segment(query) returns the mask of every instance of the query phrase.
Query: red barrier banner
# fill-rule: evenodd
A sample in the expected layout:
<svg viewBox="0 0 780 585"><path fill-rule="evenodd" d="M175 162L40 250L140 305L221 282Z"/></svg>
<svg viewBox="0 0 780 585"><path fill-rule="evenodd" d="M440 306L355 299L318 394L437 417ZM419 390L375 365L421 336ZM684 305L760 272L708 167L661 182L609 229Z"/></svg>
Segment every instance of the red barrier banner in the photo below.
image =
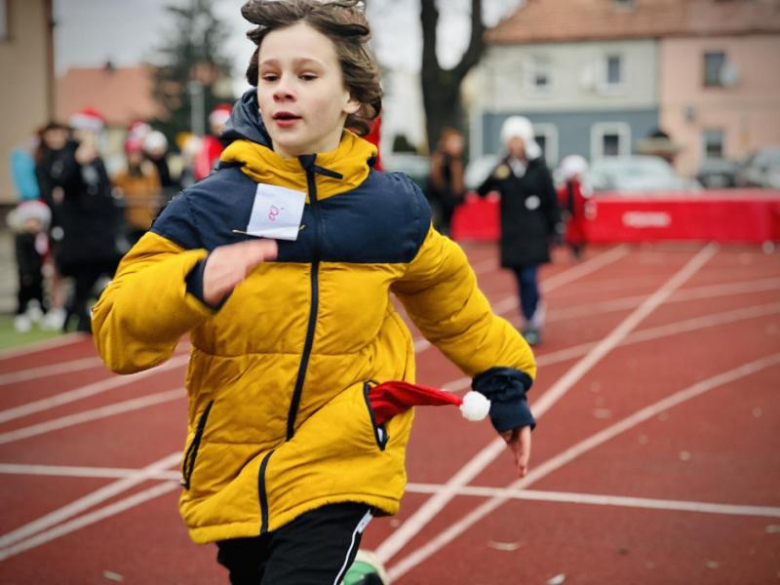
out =
<svg viewBox="0 0 780 585"><path fill-rule="evenodd" d="M588 241L593 243L646 242L669 240L692 240L726 242L761 243L768 241L780 242L780 191L756 189L706 190L690 194L652 193L637 195L597 194L588 203L588 221L586 225ZM453 219L452 234L455 239L494 240L499 236L499 212L497 199L470 199L459 207Z"/></svg>

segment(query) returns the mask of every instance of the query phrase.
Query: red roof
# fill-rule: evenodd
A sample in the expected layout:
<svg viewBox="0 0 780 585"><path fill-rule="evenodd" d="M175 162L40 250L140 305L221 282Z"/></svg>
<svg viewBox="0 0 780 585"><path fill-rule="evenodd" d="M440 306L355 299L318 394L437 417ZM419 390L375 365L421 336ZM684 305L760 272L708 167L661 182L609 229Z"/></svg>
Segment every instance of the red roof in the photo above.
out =
<svg viewBox="0 0 780 585"><path fill-rule="evenodd" d="M72 115L86 108L95 108L106 120L109 125L127 126L134 120L145 120L160 115L159 107L152 97L152 66L141 65L132 67L116 68L107 67L93 68L72 68L56 81L56 116L59 121L66 121Z"/></svg>
<svg viewBox="0 0 780 585"><path fill-rule="evenodd" d="M525 0L524 5L485 34L489 44L506 44L544 42L566 42L590 40L614 40L628 38L656 38L670 36L692 36L735 35L751 33L780 33L780 0L634 0L630 2L617 2L613 0Z"/></svg>

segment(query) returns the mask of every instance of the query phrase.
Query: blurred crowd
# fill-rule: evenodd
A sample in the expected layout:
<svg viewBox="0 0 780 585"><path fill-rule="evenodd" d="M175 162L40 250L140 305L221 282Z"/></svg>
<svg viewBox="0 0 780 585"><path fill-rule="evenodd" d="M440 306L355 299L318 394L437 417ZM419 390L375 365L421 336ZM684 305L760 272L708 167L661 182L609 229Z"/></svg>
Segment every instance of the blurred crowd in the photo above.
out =
<svg viewBox="0 0 780 585"><path fill-rule="evenodd" d="M64 122L52 121L36 131L26 143L13 150L10 161L11 175L20 201L7 218L14 237L15 255L19 286L14 327L19 332L26 332L36 326L45 330L90 332L90 304L113 275L122 256L150 227L154 219L178 191L208 175L223 149L218 137L230 114L230 105L219 105L209 116L210 134L202 137L191 135L177 136L173 148L164 134L145 121L135 121L127 128L121 157L106 151L106 120L98 111L87 107Z"/></svg>

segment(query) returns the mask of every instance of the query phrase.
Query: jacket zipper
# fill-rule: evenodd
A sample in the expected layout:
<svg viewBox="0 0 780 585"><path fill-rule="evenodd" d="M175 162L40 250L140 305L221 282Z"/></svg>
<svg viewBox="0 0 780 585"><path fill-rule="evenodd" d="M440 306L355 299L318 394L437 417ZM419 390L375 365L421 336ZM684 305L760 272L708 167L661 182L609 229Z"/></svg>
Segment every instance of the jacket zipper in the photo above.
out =
<svg viewBox="0 0 780 585"><path fill-rule="evenodd" d="M269 511L267 498L265 476L268 463L270 458L274 452L273 450L266 454L261 463L258 475L258 490L261 513L261 534L268 532Z"/></svg>
<svg viewBox="0 0 780 585"><path fill-rule="evenodd" d="M288 441L294 436L295 428L295 421L300 402L308 364L312 348L317 317L318 307L318 273L320 261L320 211L318 205L316 184L314 172L307 168L306 173L311 207L313 216L314 242L314 256L312 264L310 281L311 285L311 306L304 348L293 395L288 415L287 436Z"/></svg>
<svg viewBox="0 0 780 585"><path fill-rule="evenodd" d="M199 419L195 435L184 456L183 461L182 475L183 475L182 485L185 489L189 489L191 477L194 470L197 455L209 414L214 402L214 400L209 401Z"/></svg>

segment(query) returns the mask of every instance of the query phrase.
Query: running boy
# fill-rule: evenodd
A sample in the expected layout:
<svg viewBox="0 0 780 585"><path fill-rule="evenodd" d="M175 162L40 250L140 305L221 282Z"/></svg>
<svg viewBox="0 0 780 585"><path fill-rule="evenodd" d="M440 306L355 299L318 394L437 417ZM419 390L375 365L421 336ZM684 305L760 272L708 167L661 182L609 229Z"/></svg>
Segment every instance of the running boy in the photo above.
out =
<svg viewBox="0 0 780 585"><path fill-rule="evenodd" d="M246 75L254 87L235 106L222 138L228 143L217 171L177 196L123 261L116 277L94 308L94 334L100 354L112 370L126 374L156 366L170 357L183 334L188 333L193 347L188 376L189 430L182 468L181 512L195 543L218 542L218 560L230 570L231 583L274 585L339 583L354 557L363 529L373 514L396 514L405 485L404 456L414 414L409 409L378 426L368 394L375 382L414 380L414 352L410 333L390 301L393 292L425 336L474 379L474 388L491 398L491 419L514 453L520 475L526 474L533 420L525 398L536 370L531 350L509 323L493 315L462 250L430 227L431 213L422 193L407 176L374 171L375 147L361 138L382 108L377 66L366 49L370 29L356 1L252 0L243 7L243 16L258 27L248 34L257 46Z"/></svg>

